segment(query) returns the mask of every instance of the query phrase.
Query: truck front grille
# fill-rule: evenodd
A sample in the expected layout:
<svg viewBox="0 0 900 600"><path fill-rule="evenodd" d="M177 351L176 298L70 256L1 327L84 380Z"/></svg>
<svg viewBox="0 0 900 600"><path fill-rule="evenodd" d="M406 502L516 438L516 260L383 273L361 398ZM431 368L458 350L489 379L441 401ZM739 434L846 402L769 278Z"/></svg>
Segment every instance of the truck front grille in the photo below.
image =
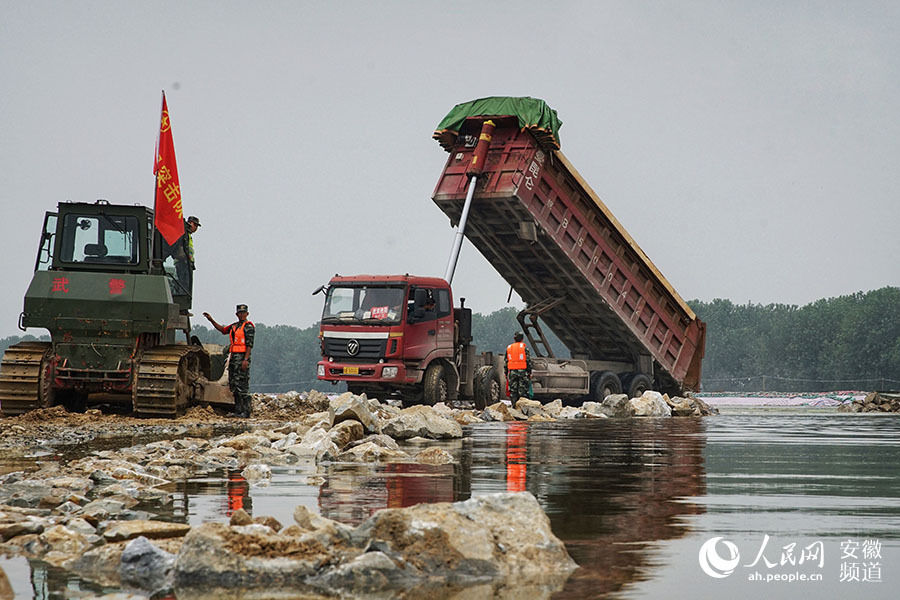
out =
<svg viewBox="0 0 900 600"><path fill-rule="evenodd" d="M387 339L363 339L325 338L325 351L328 356L338 359L345 359L365 361L377 360L384 357L386 344ZM359 351L352 356L348 349L348 343L355 340L359 345Z"/></svg>

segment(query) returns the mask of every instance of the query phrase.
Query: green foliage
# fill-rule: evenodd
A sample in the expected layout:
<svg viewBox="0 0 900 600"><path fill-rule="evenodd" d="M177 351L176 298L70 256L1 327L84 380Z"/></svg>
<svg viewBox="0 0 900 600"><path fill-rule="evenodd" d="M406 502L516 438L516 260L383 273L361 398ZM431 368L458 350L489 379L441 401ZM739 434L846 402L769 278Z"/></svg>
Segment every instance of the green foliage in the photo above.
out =
<svg viewBox="0 0 900 600"><path fill-rule="evenodd" d="M42 335L38 337L29 334L22 336L11 336L4 338L0 338L0 353L5 352L8 347L22 341L50 341L49 335Z"/></svg>
<svg viewBox="0 0 900 600"><path fill-rule="evenodd" d="M513 307L506 307L484 316L479 313L472 313L472 331L474 342L479 352L492 352L496 354L502 354L506 351L506 347L513 341L513 334L522 329L516 318L519 311ZM566 358L570 357L569 351L553 332L544 326L544 332L555 355Z"/></svg>
<svg viewBox="0 0 900 600"><path fill-rule="evenodd" d="M317 388L322 390L331 391L339 389L328 383L318 381L316 375L316 363L320 359L319 328L317 324L304 329L285 325L268 326L260 323L255 323L256 331L252 355L251 390L255 392L281 392L291 390L305 390ZM229 337L204 326L195 326L192 331L202 342L226 345Z"/></svg>
<svg viewBox="0 0 900 600"><path fill-rule="evenodd" d="M691 301L690 306L707 325L706 354L703 365L703 391L729 390L734 391L824 391L840 389L896 389L900 383L900 288L886 287L873 291L820 300L801 307L781 304L759 305L736 305L727 300L717 299L711 302Z"/></svg>

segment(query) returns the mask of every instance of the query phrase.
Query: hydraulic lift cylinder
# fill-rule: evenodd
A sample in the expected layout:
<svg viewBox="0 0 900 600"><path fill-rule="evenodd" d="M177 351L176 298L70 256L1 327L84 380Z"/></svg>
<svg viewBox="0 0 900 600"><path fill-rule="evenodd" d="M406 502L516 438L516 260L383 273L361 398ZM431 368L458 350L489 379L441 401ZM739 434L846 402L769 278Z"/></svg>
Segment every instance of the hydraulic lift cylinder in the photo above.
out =
<svg viewBox="0 0 900 600"><path fill-rule="evenodd" d="M477 144L473 153L472 160L467 169L466 173L469 178L467 193L445 274L444 279L450 284L454 275L465 231L466 222L479 175L483 172L487 152L490 145L495 125L490 119L483 123Z"/></svg>

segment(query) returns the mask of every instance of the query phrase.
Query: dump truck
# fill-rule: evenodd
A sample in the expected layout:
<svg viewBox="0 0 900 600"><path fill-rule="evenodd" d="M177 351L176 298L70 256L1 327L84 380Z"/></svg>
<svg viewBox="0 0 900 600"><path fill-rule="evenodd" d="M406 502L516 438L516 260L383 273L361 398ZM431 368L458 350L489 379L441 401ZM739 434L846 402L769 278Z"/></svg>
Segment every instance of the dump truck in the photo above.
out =
<svg viewBox="0 0 900 600"><path fill-rule="evenodd" d="M334 383L345 381L351 392L381 395L398 393L405 403L433 403L464 398L482 407L500 399L501 379L492 354L477 354L471 336L471 309L465 307L465 298L455 307L450 284L442 278L406 275L372 275L336 276L313 293L325 292L325 303L320 328L322 358L317 365L317 379Z"/></svg>
<svg viewBox="0 0 900 600"><path fill-rule="evenodd" d="M169 251L154 227L153 211L140 205L116 205L101 199L94 203L60 202L56 212L46 212L33 277L24 298L24 308L19 318L19 329L35 327L48 329L51 341L24 341L7 348L0 365L0 409L6 417L59 403L77 411L94 404L117 405L139 416L174 417L194 402L233 406L233 398L226 387L210 381L222 375L223 361L190 337L191 270L177 264L178 254Z"/></svg>
<svg viewBox="0 0 900 600"><path fill-rule="evenodd" d="M636 397L650 388L674 394L699 390L706 328L559 149L557 114L540 99L493 97L457 105L439 125L433 136L449 154L431 198L458 229L444 279L448 298L463 235L470 241L527 304L517 317L533 351L533 393L536 398L590 398L601 401L608 395L623 392ZM504 384L502 357L477 353L471 339L470 315L452 308L446 318L460 334L439 341L435 328L433 347L405 346L406 330L441 284L435 283L422 294L412 280L402 287L406 298L389 327L370 317L342 325L339 312L329 312L332 290L353 287L352 278L331 280L321 327L323 358L318 365L320 380L346 381L351 390L382 391L392 386L430 402L445 397L474 399L477 407L496 399ZM389 357L378 347L364 357L337 352L340 339L349 344L377 331L378 339L398 339L397 352ZM550 328L569 350L571 357L555 357L541 322ZM359 281L371 289L387 285L392 276L363 276ZM387 365L389 374L402 373L396 380L383 376Z"/></svg>

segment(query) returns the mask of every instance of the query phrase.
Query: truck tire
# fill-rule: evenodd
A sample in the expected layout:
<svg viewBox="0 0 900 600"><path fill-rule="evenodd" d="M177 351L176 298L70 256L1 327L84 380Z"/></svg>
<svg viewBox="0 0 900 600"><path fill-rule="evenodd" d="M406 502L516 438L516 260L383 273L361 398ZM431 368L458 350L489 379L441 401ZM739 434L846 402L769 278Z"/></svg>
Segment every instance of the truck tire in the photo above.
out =
<svg viewBox="0 0 900 600"><path fill-rule="evenodd" d="M594 401L602 403L608 395L618 394L622 393L622 382L616 374L610 371L594 372L591 377L591 396Z"/></svg>
<svg viewBox="0 0 900 600"><path fill-rule="evenodd" d="M641 373L637 373L630 378L627 385L629 398L640 397L645 391L653 389L653 383L651 379L648 375Z"/></svg>
<svg viewBox="0 0 900 600"><path fill-rule="evenodd" d="M448 397L448 387L447 380L443 365L436 363L432 363L426 370L423 381L424 394L423 400L424 404L432 406L440 401L446 403Z"/></svg>
<svg viewBox="0 0 900 600"><path fill-rule="evenodd" d="M487 365L478 368L475 372L474 377L474 404L476 409L483 410L490 405L500 401L501 397L501 388L499 376L495 368L491 365Z"/></svg>

